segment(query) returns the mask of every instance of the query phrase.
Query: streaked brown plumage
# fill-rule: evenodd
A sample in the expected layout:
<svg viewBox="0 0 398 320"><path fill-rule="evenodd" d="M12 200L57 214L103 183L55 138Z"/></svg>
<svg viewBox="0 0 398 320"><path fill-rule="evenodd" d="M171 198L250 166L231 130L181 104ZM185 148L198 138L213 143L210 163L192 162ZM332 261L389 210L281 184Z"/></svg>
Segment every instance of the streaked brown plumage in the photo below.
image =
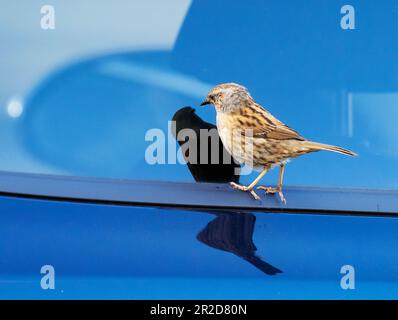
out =
<svg viewBox="0 0 398 320"><path fill-rule="evenodd" d="M234 188L251 193L255 199L260 199L253 189L269 169L277 165L281 166L278 188L257 187L269 193L279 193L282 201L286 203L282 190L282 183L285 163L288 159L297 157L304 154L322 150L332 151L352 156L357 155L353 152L339 147L310 141L303 138L300 134L277 119L260 105L255 102L245 87L231 82L214 87L208 94L202 105L213 104L217 112L217 128L224 145L236 160L261 171L260 175L248 186L239 185L235 183L230 183Z"/></svg>

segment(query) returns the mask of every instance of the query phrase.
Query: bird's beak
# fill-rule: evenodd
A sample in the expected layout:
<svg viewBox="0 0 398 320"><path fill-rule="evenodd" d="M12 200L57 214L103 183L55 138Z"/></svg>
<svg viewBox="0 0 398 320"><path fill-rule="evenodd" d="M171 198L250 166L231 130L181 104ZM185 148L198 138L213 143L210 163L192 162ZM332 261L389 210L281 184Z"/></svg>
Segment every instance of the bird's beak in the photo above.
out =
<svg viewBox="0 0 398 320"><path fill-rule="evenodd" d="M200 105L201 106L203 106L211 104L211 102L207 99L203 101Z"/></svg>

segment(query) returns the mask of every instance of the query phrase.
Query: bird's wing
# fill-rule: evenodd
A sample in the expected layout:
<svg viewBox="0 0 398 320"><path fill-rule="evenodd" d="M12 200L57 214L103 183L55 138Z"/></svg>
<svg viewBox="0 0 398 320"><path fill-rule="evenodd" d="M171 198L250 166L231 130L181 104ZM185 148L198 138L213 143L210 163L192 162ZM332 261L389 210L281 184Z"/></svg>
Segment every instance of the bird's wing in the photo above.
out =
<svg viewBox="0 0 398 320"><path fill-rule="evenodd" d="M249 105L244 110L242 114L236 115L239 126L242 130L242 134L245 135L244 130L253 130L253 137L260 137L281 140L295 139L296 140L305 140L300 134L283 123L274 117L274 116L259 105L254 103Z"/></svg>

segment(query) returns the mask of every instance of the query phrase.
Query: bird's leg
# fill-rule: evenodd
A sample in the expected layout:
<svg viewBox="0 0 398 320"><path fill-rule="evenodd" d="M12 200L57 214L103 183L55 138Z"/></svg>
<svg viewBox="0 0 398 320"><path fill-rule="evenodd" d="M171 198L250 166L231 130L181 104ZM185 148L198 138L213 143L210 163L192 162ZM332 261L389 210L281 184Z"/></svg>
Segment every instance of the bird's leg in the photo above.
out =
<svg viewBox="0 0 398 320"><path fill-rule="evenodd" d="M260 186L256 189L264 190L266 193L275 194L277 191L279 195L281 200L284 204L286 204L286 200L282 192L282 185L283 181L284 171L285 164L283 162L280 166L280 170L278 186L277 188L268 187Z"/></svg>
<svg viewBox="0 0 398 320"><path fill-rule="evenodd" d="M254 198L254 199L259 200L260 200L260 197L255 193L254 188L260 180L267 172L269 169L268 167L264 169L258 176L249 186L245 186L237 184L233 182L230 182L230 185L235 189L240 190L246 192L250 192Z"/></svg>
<svg viewBox="0 0 398 320"><path fill-rule="evenodd" d="M280 198L282 202L282 203L286 205L286 200L284 196L282 191L282 187L284 172L285 165L283 162L280 167L280 172L278 186L277 190L279 194Z"/></svg>

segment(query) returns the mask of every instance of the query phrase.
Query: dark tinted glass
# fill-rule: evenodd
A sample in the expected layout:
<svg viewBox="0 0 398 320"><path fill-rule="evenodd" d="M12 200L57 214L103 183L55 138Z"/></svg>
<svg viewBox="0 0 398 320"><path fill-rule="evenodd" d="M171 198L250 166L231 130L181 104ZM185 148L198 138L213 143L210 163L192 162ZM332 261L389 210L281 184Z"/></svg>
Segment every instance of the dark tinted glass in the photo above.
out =
<svg viewBox="0 0 398 320"><path fill-rule="evenodd" d="M394 166L398 156L397 140L398 62L398 3L393 0L349 1L355 12L355 22L346 20L346 11L341 12L344 2L335 0L281 1L229 1L225 0L123 1L53 1L55 28L44 30L41 24L49 11L40 12L42 1L1 1L0 24L0 104L2 108L0 115L0 170L139 179L193 181L187 167L181 164L151 165L145 160L145 151L152 142L144 139L149 130L159 127L165 134L168 141L174 141L173 136L167 137L168 122L182 106L193 106L200 117L211 123L216 122L213 108L196 108L213 85L224 82L237 82L246 86L254 98L281 120L298 131L306 138L355 150L361 155L355 159L325 152L303 156L289 164L286 171L286 184L302 185L398 188L398 171ZM355 29L344 29L344 23L354 23ZM277 173L275 169L268 179L274 181Z"/></svg>

